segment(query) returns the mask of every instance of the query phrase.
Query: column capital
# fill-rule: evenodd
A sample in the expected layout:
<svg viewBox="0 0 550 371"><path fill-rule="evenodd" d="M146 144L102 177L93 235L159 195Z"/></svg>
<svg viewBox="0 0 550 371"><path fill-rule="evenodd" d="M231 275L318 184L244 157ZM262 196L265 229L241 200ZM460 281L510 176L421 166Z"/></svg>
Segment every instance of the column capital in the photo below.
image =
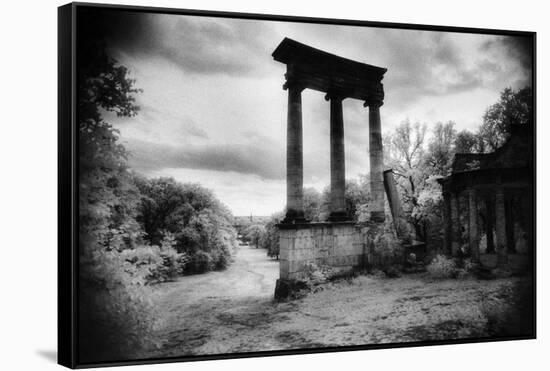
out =
<svg viewBox="0 0 550 371"><path fill-rule="evenodd" d="M381 88L375 93L374 93L368 97L365 101L363 105L365 107L371 107L378 108L382 106L383 104L384 96L385 98L384 92L382 88Z"/></svg>
<svg viewBox="0 0 550 371"><path fill-rule="evenodd" d="M300 91L300 92L304 90L305 89L305 85L299 81L296 77L291 74L287 72L287 73L284 74L286 80L282 87L284 91L285 90L292 88Z"/></svg>
<svg viewBox="0 0 550 371"><path fill-rule="evenodd" d="M331 100L334 101L343 101L346 97L341 94L340 94L333 92L327 92L325 95L324 99L327 101Z"/></svg>
<svg viewBox="0 0 550 371"><path fill-rule="evenodd" d="M374 108L378 108L382 106L383 104L383 100L381 99L374 100L368 99L370 100L366 100L363 104L364 107Z"/></svg>

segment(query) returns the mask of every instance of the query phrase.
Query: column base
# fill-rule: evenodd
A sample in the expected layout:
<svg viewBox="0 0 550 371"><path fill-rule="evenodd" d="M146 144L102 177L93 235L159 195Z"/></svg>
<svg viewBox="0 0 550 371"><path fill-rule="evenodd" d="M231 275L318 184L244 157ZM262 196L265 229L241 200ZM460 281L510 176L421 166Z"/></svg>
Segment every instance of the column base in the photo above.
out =
<svg viewBox="0 0 550 371"><path fill-rule="evenodd" d="M371 211L370 214L370 220L374 222L384 222L385 220L385 213L382 211Z"/></svg>
<svg viewBox="0 0 550 371"><path fill-rule="evenodd" d="M331 212L329 216L328 221L333 222L351 221L351 218L349 218L347 213L344 211L338 211L334 212Z"/></svg>

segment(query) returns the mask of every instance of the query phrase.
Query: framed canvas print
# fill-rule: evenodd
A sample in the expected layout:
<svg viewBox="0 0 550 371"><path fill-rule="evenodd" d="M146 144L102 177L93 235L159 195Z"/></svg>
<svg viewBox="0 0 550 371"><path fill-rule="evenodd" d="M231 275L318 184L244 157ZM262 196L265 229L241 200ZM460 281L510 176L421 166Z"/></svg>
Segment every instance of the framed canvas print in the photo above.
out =
<svg viewBox="0 0 550 371"><path fill-rule="evenodd" d="M535 338L535 322L535 32L512 31L173 9L72 3L59 8L59 363L72 368L474 342Z"/></svg>

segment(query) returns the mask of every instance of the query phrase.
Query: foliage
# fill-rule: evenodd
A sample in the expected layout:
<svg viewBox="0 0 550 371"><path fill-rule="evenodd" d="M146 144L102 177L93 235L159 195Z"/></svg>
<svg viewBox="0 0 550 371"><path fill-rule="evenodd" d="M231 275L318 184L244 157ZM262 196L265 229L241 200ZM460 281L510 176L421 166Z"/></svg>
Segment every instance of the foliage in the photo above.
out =
<svg viewBox="0 0 550 371"><path fill-rule="evenodd" d="M368 176L360 176L359 180L346 180L345 191L345 198L346 212L350 220L358 221L363 212L367 214L367 209L370 201L369 194ZM327 221L330 214L330 187L326 187L320 195L320 206L317 210L318 214L311 216L311 221ZM304 201L304 206L306 209L306 204Z"/></svg>
<svg viewBox="0 0 550 371"><path fill-rule="evenodd" d="M335 271L329 266L324 265L320 266L314 263L305 263L303 269L304 277L304 281L308 288L311 289L315 286L325 283L335 275Z"/></svg>
<svg viewBox="0 0 550 371"><path fill-rule="evenodd" d="M248 227L245 231L245 235L248 241L257 248L261 247L260 246L260 241L262 237L262 236L265 232L265 228L263 225L257 224L253 224Z"/></svg>
<svg viewBox="0 0 550 371"><path fill-rule="evenodd" d="M121 253L121 257L125 260L125 270L133 276L141 279L140 284L144 285L172 280L183 273L190 258L184 253L178 253L174 248L175 241L171 234L168 234L162 242L161 246L149 245L140 246L134 249L129 249L125 250Z"/></svg>
<svg viewBox="0 0 550 371"><path fill-rule="evenodd" d="M318 191L314 188L304 188L303 193L303 197L304 213L305 219L314 222L318 222L326 219L327 215L321 215L322 211L326 208L326 204L327 200L324 194L323 195Z"/></svg>
<svg viewBox="0 0 550 371"><path fill-rule="evenodd" d="M480 149L480 138L475 134L468 130L465 129L457 133L455 141L455 153L473 153L480 152L479 147Z"/></svg>
<svg viewBox="0 0 550 371"><path fill-rule="evenodd" d="M397 238L394 228L391 221L387 220L378 232L373 230L371 244L372 244L376 262L375 265L381 268L386 274L389 270L393 271L392 267L403 262L404 254L403 246Z"/></svg>
<svg viewBox="0 0 550 371"><path fill-rule="evenodd" d="M446 122L448 123L437 122L432 130L432 134L428 144L428 148L425 160L427 166L431 167L431 172L438 174L447 175L450 171L451 166L454 155L454 145L457 137L457 133L454 127L456 124L452 121Z"/></svg>
<svg viewBox="0 0 550 371"><path fill-rule="evenodd" d="M283 213L281 212L272 215L267 223L265 227L265 231L262 235L260 241L260 247L267 249L267 255L274 258L279 259L280 251L279 239L278 232L277 224L279 224L284 217Z"/></svg>
<svg viewBox="0 0 550 371"><path fill-rule="evenodd" d="M427 271L432 278L442 279L447 278L455 278L458 272L456 264L453 259L447 257L443 255L436 255L427 267Z"/></svg>
<svg viewBox="0 0 550 371"><path fill-rule="evenodd" d="M236 232L232 225L232 216L228 209L216 199L212 192L197 184L188 183L184 184L178 182L172 178L147 179L136 176L135 181L141 195L137 218L146 233L144 238L152 244L159 244L165 232L169 232L173 237L173 245L177 252L188 256L189 264L183 269L187 273L200 273L216 269L224 269L231 261L233 252L236 247Z"/></svg>
<svg viewBox="0 0 550 371"><path fill-rule="evenodd" d="M386 139L385 150L386 166L392 168L396 176L396 180L403 204L403 209L410 222L414 227L418 239L423 239L424 235L423 221L416 216L419 212L414 209L418 207L418 199L420 191L423 189L427 173L434 168L427 166L425 145L426 131L426 125L418 123L412 124L408 119L399 125L392 134L388 135Z"/></svg>
<svg viewBox="0 0 550 371"><path fill-rule="evenodd" d="M142 90L135 87L135 80L131 79L127 68L108 55L101 27L95 27L101 20L97 19L92 22L79 22L79 43L84 46L78 50L78 75L79 201L79 326L82 352L78 355L83 362L91 362L129 359L144 347L158 346L162 344L150 344L150 334L162 320L154 305L150 284L172 279L184 271L195 251L207 246L211 262L206 266L221 269L229 263L235 232L231 229L230 214L208 191L191 185L183 186L171 185L177 189L184 188L188 202L159 220L144 212L148 207L161 214L157 204L168 205L150 194L143 194L141 186L151 183L131 173L127 165L127 151L119 142L119 132L103 119L102 112L112 112L119 116L131 117L139 112L134 95ZM183 223L183 216L189 216L188 224ZM168 196L161 192L160 197Z"/></svg>
<svg viewBox="0 0 550 371"><path fill-rule="evenodd" d="M149 339L147 335L161 319L153 315L155 310L151 300L151 292L144 284L153 265L148 263L137 267L125 259L126 251L141 248L143 232L135 219L139 197L126 164L127 151L118 141L118 131L102 119L101 111L115 112L118 116L134 116L138 111L133 95L138 92L125 67L120 65L106 53L102 38L96 34L96 30L82 24L79 53L78 88L79 170L79 315L82 347L86 352L80 354L82 361L103 361L128 358Z"/></svg>
<svg viewBox="0 0 550 371"><path fill-rule="evenodd" d="M483 122L479 130L478 135L480 139L480 152L491 152L503 145L510 135L512 125L524 125L532 122L532 90L529 86L517 91L507 88L502 91L498 102L488 107L483 116Z"/></svg>

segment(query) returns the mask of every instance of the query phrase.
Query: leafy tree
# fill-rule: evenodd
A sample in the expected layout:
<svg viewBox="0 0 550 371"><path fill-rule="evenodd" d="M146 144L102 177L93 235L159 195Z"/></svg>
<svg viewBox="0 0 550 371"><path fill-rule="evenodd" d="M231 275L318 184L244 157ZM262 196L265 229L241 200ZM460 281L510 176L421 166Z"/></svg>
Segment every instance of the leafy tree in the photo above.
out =
<svg viewBox="0 0 550 371"><path fill-rule="evenodd" d="M479 152L480 144L480 138L475 134L470 131L465 129L457 133L455 141L455 153L474 153Z"/></svg>
<svg viewBox="0 0 550 371"><path fill-rule="evenodd" d="M141 194L141 202L139 206L137 219L141 224L146 233L144 238L152 244L159 244L167 231L174 236L174 248L180 253L188 255L190 264L185 271L191 273L200 273L214 269L224 269L231 260L232 253L236 246L236 232L232 225L233 219L230 211L220 202L216 198L211 191L197 184L190 183L182 184L171 178L146 179L141 177L136 177L136 182Z"/></svg>
<svg viewBox="0 0 550 371"><path fill-rule="evenodd" d="M346 210L347 214L351 219L356 221L359 219L361 212L361 208L369 205L370 197L368 179L366 176L360 176L359 180L346 180L345 196Z"/></svg>
<svg viewBox="0 0 550 371"><path fill-rule="evenodd" d="M344 195L345 199L346 212L350 220L357 220L360 213L360 209L367 206L369 202L369 191L368 176L360 176L359 180L346 180L345 191ZM330 186L326 186L321 194L320 207L318 210L318 214L312 219L315 221L327 221L330 215Z"/></svg>
<svg viewBox="0 0 550 371"><path fill-rule="evenodd" d="M481 152L491 152L502 146L509 136L511 131L511 126L515 124L527 124L532 122L532 90L529 86L517 91L507 88L502 91L498 102L490 106L485 112L483 116L483 122L479 130L478 136L481 138Z"/></svg>
<svg viewBox="0 0 550 371"><path fill-rule="evenodd" d="M138 111L133 95L140 91L134 87L135 81L129 77L128 70L107 54L104 36L94 22L79 22L78 77L79 185L79 316L81 347L80 357L83 362L129 358L150 338L146 335L158 320L153 316L154 310L149 300L149 290L143 286L154 263L149 260L139 268L125 259L125 251L142 247L142 230L135 219L139 196L126 163L127 151L118 141L118 131L103 119L102 112L107 111L128 117L134 116Z"/></svg>
<svg viewBox="0 0 550 371"><path fill-rule="evenodd" d="M414 208L418 206L418 197L426 178L425 143L427 128L425 124L416 123L412 124L408 119L399 125L392 134L388 135L385 140L385 156L386 166L393 169L394 174L397 176L396 181L402 197L404 209L414 227L418 237L422 238L424 229L421 220L415 217L413 212Z"/></svg>
<svg viewBox="0 0 550 371"><path fill-rule="evenodd" d="M306 219L313 222L317 222L321 221L320 216L321 210L325 201L325 200L321 193L314 188L304 188L303 192L303 196L304 214Z"/></svg>
<svg viewBox="0 0 550 371"><path fill-rule="evenodd" d="M260 239L260 243L261 247L267 249L267 255L274 258L279 259L280 251L279 238L277 224L279 224L284 217L284 213L280 212L272 215L269 220L265 226L265 230Z"/></svg>
<svg viewBox="0 0 550 371"><path fill-rule="evenodd" d="M260 241L262 236L265 232L265 228L263 225L255 224L248 227L245 232L248 240L257 248L261 247L260 246Z"/></svg>
<svg viewBox="0 0 550 371"><path fill-rule="evenodd" d="M427 164L431 169L427 171L437 174L445 175L449 173L450 171L455 151L454 145L456 141L457 135L455 128L454 129L455 123L452 121L448 121L447 123L437 122L432 130L432 134L429 140L428 147L425 160Z"/></svg>

